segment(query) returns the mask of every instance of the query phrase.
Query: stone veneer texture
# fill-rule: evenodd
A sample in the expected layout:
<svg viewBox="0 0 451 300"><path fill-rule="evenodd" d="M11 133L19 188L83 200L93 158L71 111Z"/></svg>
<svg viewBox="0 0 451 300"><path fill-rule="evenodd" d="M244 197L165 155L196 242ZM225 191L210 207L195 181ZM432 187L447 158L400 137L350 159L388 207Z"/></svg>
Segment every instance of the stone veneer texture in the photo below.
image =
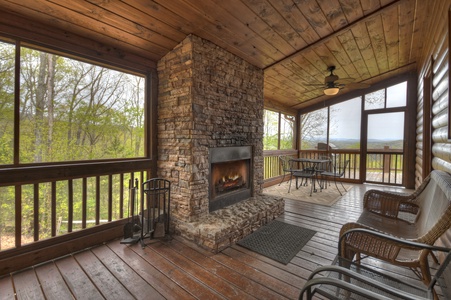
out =
<svg viewBox="0 0 451 300"><path fill-rule="evenodd" d="M178 225L188 222L196 222L201 218L207 217L209 213L208 202L209 148L217 147L253 145L253 196L262 193L263 174L263 70L254 66L212 43L193 35L189 36L158 62L159 89L158 110L158 176L171 181L171 190L172 224L177 232Z"/></svg>

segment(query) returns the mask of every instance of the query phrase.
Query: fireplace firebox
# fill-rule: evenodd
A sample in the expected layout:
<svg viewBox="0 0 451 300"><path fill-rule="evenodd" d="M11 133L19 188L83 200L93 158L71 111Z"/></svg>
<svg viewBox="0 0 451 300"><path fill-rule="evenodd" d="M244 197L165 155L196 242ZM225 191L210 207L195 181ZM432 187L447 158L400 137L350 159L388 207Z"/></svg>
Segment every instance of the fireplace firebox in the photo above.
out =
<svg viewBox="0 0 451 300"><path fill-rule="evenodd" d="M211 212L246 199L252 196L252 146L239 146L237 147L227 147L211 148L209 160L210 164L209 199L209 211Z"/></svg>

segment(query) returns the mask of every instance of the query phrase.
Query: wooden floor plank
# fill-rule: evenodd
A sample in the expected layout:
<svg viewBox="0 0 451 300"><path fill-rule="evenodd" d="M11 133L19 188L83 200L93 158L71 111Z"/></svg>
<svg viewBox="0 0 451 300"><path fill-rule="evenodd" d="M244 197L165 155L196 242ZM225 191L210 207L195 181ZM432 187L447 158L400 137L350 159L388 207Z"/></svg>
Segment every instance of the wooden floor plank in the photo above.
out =
<svg viewBox="0 0 451 300"><path fill-rule="evenodd" d="M15 294L14 289L12 284L12 280L10 276L5 276L1 278L0 279L0 299L13 299L15 298Z"/></svg>
<svg viewBox="0 0 451 300"><path fill-rule="evenodd" d="M235 285L231 284L215 274L210 272L197 263L172 249L164 243L157 244L153 244L149 246L156 252L169 261L176 265L183 266L183 270L194 278L208 286L227 299L254 299L256 298L243 291L238 288Z"/></svg>
<svg viewBox="0 0 451 300"><path fill-rule="evenodd" d="M77 253L74 257L103 296L108 299L135 299L130 293L124 286L96 257L91 251L85 251L83 252Z"/></svg>
<svg viewBox="0 0 451 300"><path fill-rule="evenodd" d="M258 299L277 299L281 297L266 287L243 275L237 270L232 269L225 266L212 259L210 255L205 255L205 253L198 248L195 249L184 243L177 240L175 240L168 245L178 253L182 253L188 257L194 262L200 265L210 272L217 275L223 280L235 285L244 291Z"/></svg>
<svg viewBox="0 0 451 300"><path fill-rule="evenodd" d="M13 279L13 283L15 288L17 299L44 299L44 295L41 289L40 284L36 275L33 269L28 269L18 273L14 275Z"/></svg>
<svg viewBox="0 0 451 300"><path fill-rule="evenodd" d="M169 261L154 251L149 247L142 250L140 246L136 245L132 249L154 267L161 272L165 274L170 274L171 279L184 289L191 294L196 298L201 299L221 299L224 298L207 286L197 280L183 270L183 266L178 266Z"/></svg>
<svg viewBox="0 0 451 300"><path fill-rule="evenodd" d="M235 250L231 246L219 254L213 257L214 259L230 268L233 268L240 271L240 273L259 282L275 292L280 294L283 297L291 299L295 298L299 293L299 288L294 286L290 283L287 283L279 278L275 274L267 272L276 271L277 268L272 267L268 264L260 260L257 269L256 267L258 259ZM300 278L293 278L294 282Z"/></svg>
<svg viewBox="0 0 451 300"><path fill-rule="evenodd" d="M114 275L131 294L137 299L147 299L151 298L156 300L165 298L147 282L134 271L134 269L129 266L118 256L106 246L100 246L92 249L92 251L94 254L103 264L109 271L110 273Z"/></svg>
<svg viewBox="0 0 451 300"><path fill-rule="evenodd" d="M98 290L74 258L73 256L67 256L62 258L55 261L55 264L58 268L63 277L65 282L72 293L76 299L82 299L89 296L89 299L104 299L100 292Z"/></svg>
<svg viewBox="0 0 451 300"><path fill-rule="evenodd" d="M128 247L125 247L117 241L112 241L107 246L113 251L141 276L145 280L150 284L162 295L167 299L179 300L185 300L194 299L193 295L189 294L187 291L171 280L168 276L161 272L150 264Z"/></svg>
<svg viewBox="0 0 451 300"><path fill-rule="evenodd" d="M73 296L65 282L56 265L52 263L47 263L47 264L36 267L35 271L40 283L46 299L53 300L69 299L73 298Z"/></svg>
<svg viewBox="0 0 451 300"><path fill-rule="evenodd" d="M286 270L284 264L277 262L266 262L264 257L258 257L250 255L246 253L241 252L240 246L233 246L223 251L223 253L227 255L240 260L253 267L282 281L291 286L298 287L304 283L302 279L296 276Z"/></svg>
<svg viewBox="0 0 451 300"><path fill-rule="evenodd" d="M248 255L256 258L268 264L273 265L286 271L294 275L303 279L307 278L310 274L312 269L316 268L319 264L315 264L314 267L307 268L305 267L306 259L300 259L301 263L296 263L296 255L287 265L283 265L269 258L263 256L255 252L249 250L243 247L235 247L234 245L234 250L246 253Z"/></svg>

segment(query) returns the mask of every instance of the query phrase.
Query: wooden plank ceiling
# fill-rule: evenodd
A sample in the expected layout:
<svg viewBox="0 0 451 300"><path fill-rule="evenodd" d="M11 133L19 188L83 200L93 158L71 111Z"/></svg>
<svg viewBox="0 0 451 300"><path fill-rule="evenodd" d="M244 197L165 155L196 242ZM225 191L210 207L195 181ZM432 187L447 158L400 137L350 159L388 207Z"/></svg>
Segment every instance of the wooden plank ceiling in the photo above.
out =
<svg viewBox="0 0 451 300"><path fill-rule="evenodd" d="M324 83L324 77L328 75L327 68L332 65L336 66L335 74L342 78L351 78L347 82L362 82L372 84L392 76L410 71L416 71L416 63L422 55L422 37L431 0L226 0L69 0L1 0L0 10L20 15L32 20L101 42L106 45L157 61L189 34L194 34L210 41L265 70L265 102L267 106L276 105L296 109L332 98L323 95L322 87L316 86ZM343 89L340 94L352 90L348 87Z"/></svg>

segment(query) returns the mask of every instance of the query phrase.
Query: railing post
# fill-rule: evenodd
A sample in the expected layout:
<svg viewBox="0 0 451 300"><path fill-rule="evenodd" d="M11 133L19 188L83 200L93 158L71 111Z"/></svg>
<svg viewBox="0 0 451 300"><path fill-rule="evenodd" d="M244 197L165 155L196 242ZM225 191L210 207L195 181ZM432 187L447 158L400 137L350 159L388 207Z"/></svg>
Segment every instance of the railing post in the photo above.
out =
<svg viewBox="0 0 451 300"><path fill-rule="evenodd" d="M383 172L389 174L390 170L390 156L392 155L384 153L384 159L383 168ZM384 146L384 151L388 151L389 150L389 146Z"/></svg>

